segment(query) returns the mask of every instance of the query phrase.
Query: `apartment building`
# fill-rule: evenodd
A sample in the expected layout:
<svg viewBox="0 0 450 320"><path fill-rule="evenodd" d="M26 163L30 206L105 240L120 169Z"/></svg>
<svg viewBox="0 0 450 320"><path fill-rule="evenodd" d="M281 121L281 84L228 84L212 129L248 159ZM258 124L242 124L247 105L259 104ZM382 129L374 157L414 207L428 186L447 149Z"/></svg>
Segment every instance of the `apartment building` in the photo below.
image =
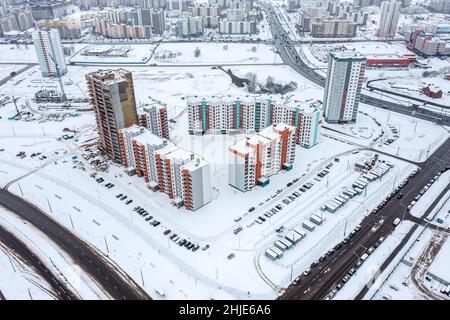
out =
<svg viewBox="0 0 450 320"><path fill-rule="evenodd" d="M177 147L169 141L157 136L145 128L136 126L120 130L120 140L125 160L123 164L127 167L126 172L135 172L147 182L150 189L157 190L167 194L172 201L173 205L180 207L184 205L186 209L194 211L211 201L211 195L210 172L209 164L197 155Z"/></svg>
<svg viewBox="0 0 450 320"><path fill-rule="evenodd" d="M332 17L325 17L317 18L318 17L312 19L311 26L311 36L319 38L350 38L356 36L357 27L357 23L354 22Z"/></svg>
<svg viewBox="0 0 450 320"><path fill-rule="evenodd" d="M283 169L290 170L295 159L295 127L282 123L280 123L263 129L257 134L239 141L234 145L229 147L228 158L228 162L229 184L242 191L248 191L258 184L263 185L269 184L269 178Z"/></svg>
<svg viewBox="0 0 450 320"><path fill-rule="evenodd" d="M313 104L303 104L279 102L267 98L255 97L244 100L239 99L233 100L220 97L214 99L188 100L188 122L190 134L209 132L214 134L240 132L251 133L258 132L262 129L272 124L282 123L286 123L295 127L296 143L307 148L314 146L318 141L319 132L321 121L321 110Z"/></svg>
<svg viewBox="0 0 450 320"><path fill-rule="evenodd" d="M119 130L130 127L137 124L138 120L135 101L135 96L132 75L128 70L121 69L115 70L101 70L85 75L91 105L94 107L99 137L99 147L104 153L110 157L113 162L123 164L124 160L119 140Z"/></svg>

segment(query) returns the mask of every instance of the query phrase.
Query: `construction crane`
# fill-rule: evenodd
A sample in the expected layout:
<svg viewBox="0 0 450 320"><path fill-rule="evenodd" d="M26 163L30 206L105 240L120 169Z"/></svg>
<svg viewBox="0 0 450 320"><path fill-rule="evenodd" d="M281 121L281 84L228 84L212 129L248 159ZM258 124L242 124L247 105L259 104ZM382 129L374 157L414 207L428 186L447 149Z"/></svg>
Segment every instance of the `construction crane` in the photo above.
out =
<svg viewBox="0 0 450 320"><path fill-rule="evenodd" d="M56 71L56 75L58 79L60 87L62 100L64 104L64 106L69 106L68 102L67 104L67 99L63 84L62 77L60 73L59 65L55 59L55 58L50 54L47 55L51 58L55 65Z"/></svg>

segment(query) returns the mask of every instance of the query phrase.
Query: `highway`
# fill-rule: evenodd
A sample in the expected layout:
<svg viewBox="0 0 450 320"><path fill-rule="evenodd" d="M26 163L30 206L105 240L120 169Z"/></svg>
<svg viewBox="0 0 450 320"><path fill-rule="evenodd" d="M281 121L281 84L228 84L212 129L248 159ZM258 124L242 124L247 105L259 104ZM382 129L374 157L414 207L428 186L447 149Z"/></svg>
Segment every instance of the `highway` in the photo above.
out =
<svg viewBox="0 0 450 320"><path fill-rule="evenodd" d="M127 300L150 299L150 296L142 289L125 273L116 265L93 247L79 238L63 226L52 219L44 212L35 206L5 189L0 189L0 205L8 210L13 212L19 217L32 225L45 234L78 265L85 272L108 294L114 299Z"/></svg>
<svg viewBox="0 0 450 320"><path fill-rule="evenodd" d="M354 267L360 258L370 247L374 246L380 237L386 237L394 230L393 221L398 217L404 219L408 217L406 209L408 205L420 191L438 171L450 165L450 139L448 139L438 150L423 163L417 165L422 168L400 192L404 195L401 200L393 197L375 214L370 214L361 222L361 230L346 244L342 244L341 248L335 250L320 263L306 276L301 275L297 285L291 284L279 298L291 300L308 299L324 299L342 280L349 270ZM287 35L272 8L266 4L259 2L269 18L272 32L277 50L284 62L302 76L322 87L325 83L325 78L318 74L304 63L295 48L295 43ZM450 125L450 119L435 112L424 109L417 109L376 98L372 96L361 94L361 102L377 107L445 125ZM412 235L416 226L409 232L383 264L380 270L384 270ZM444 194L443 192L424 215L429 213ZM361 298L366 294L364 290L359 293L357 298ZM346 235L347 236L353 230L347 230Z"/></svg>
<svg viewBox="0 0 450 320"><path fill-rule="evenodd" d="M5 253L14 255L30 267L46 281L52 290L50 291L57 299L72 300L77 300L78 298L77 294L67 287L65 283L60 279L50 270L46 267L45 263L29 249L27 245L7 230L0 225L0 243L11 251L11 253Z"/></svg>

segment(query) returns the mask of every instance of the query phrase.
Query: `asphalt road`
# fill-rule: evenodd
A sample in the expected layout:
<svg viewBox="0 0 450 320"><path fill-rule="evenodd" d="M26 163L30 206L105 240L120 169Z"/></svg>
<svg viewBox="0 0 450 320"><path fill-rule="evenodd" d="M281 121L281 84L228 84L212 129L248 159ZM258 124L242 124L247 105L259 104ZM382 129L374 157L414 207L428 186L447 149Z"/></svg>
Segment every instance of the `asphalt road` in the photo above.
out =
<svg viewBox="0 0 450 320"><path fill-rule="evenodd" d="M403 195L401 200L393 197L375 214L370 214L361 222L361 229L347 244L343 244L342 248L337 250L312 270L310 274L306 276L302 275L298 284L290 286L280 298L285 299L322 299L331 291L335 288L353 266L355 266L361 255L374 245L380 237L387 237L394 229L393 221L398 217L402 219L408 218L408 213L406 208L423 187L435 176L438 171L450 165L450 138L427 160L423 164L418 164L421 169L400 191ZM413 233L417 225L415 225L413 230L408 233L384 263L381 267L381 272L385 269ZM425 216L429 213L445 193L443 191L438 198L427 210L424 215ZM367 289L358 295L360 299ZM346 235L352 231L348 230Z"/></svg>
<svg viewBox="0 0 450 320"><path fill-rule="evenodd" d="M325 77L315 72L315 70L306 65L298 53L295 48L295 41L291 40L282 26L276 15L269 6L260 3L262 8L265 10L269 19L272 32L275 41L275 45L282 60L285 64L290 66L294 70L302 76L322 87L325 85ZM361 94L361 102L377 107L412 116L445 125L450 125L450 117L442 116L440 112L435 112L425 109L420 108L414 109L412 107L399 104L374 97L369 95Z"/></svg>
<svg viewBox="0 0 450 320"><path fill-rule="evenodd" d="M4 228L0 226L0 242L6 247L13 251L13 254L19 258L27 265L34 269L48 284L52 288L51 292L59 299L70 300L75 300L79 297L70 289L50 270L46 267L45 263L29 249L27 245Z"/></svg>
<svg viewBox="0 0 450 320"><path fill-rule="evenodd" d="M0 205L12 212L44 233L62 250L83 270L92 277L102 289L114 299L126 300L150 299L150 296L142 289L126 274L94 248L76 236L70 231L49 217L41 210L20 197L15 195L4 189L0 189Z"/></svg>

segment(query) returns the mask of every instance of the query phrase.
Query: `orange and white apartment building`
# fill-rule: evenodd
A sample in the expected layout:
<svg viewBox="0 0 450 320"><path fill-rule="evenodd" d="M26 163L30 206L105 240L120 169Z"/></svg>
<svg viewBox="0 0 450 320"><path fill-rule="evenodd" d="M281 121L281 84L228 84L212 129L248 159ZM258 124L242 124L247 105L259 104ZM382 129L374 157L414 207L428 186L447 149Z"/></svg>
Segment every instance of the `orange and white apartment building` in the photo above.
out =
<svg viewBox="0 0 450 320"><path fill-rule="evenodd" d="M179 207L184 205L186 209L194 211L211 201L210 167L208 163L195 154L179 148L169 141L154 134L146 128L134 126L120 130L120 142L124 157L124 164L129 172L133 169L138 176L144 177L150 189L166 193L172 201L173 204Z"/></svg>
<svg viewBox="0 0 450 320"><path fill-rule="evenodd" d="M281 169L290 170L295 159L295 144L296 139L295 134L296 127L283 123L278 123L261 130L259 133L239 141L234 145L229 147L229 155L228 159L229 171L229 184L242 191L250 191L256 184L264 185L269 184L269 177L278 173Z"/></svg>

